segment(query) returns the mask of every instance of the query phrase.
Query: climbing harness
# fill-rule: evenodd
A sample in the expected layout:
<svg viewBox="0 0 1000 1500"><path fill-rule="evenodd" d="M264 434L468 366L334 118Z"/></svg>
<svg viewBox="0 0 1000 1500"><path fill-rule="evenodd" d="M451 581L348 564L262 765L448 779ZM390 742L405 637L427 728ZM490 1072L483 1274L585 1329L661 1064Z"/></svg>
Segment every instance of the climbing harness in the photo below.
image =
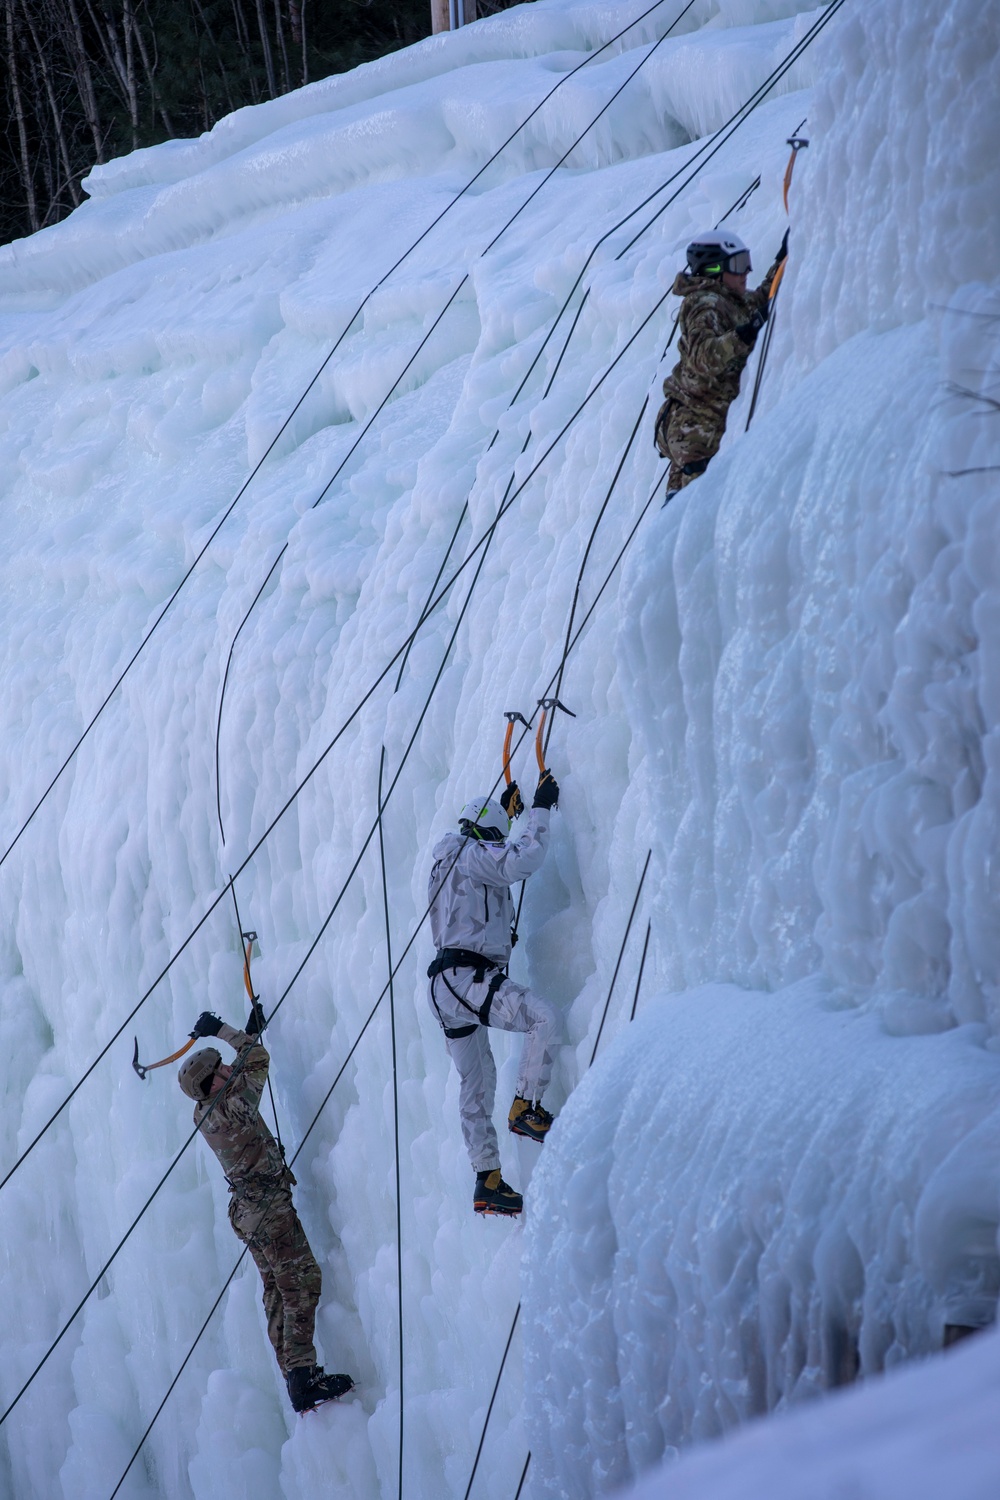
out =
<svg viewBox="0 0 1000 1500"><path fill-rule="evenodd" d="M507 978L505 971L494 961L470 950L448 948L439 950L426 973L431 982L431 998L446 1038L452 1040L471 1035L478 1025L489 1027L492 1004L498 991ZM476 1023L456 1028L445 1027L434 997L434 980L440 976L452 996L463 1008L476 1017ZM482 1005L476 1007L463 998L449 981L445 969L474 969L473 982L479 984L484 982L488 971L494 971Z"/></svg>

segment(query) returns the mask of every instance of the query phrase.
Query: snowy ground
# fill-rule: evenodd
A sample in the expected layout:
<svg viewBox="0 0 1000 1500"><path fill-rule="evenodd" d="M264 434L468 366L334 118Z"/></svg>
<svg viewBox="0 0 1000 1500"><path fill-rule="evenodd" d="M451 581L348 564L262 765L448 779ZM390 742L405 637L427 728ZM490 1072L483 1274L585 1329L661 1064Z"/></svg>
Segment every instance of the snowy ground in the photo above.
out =
<svg viewBox="0 0 1000 1500"><path fill-rule="evenodd" d="M557 81L640 12L640 5L543 0L225 121L208 137L140 153L94 172L91 201L63 224L0 252L0 438L5 526L0 597L0 836L5 850L191 563L192 574L58 786L0 867L4 1173L178 952L166 975L4 1188L0 1397L11 1403L185 1141L190 1116L168 1069L140 1085L128 1060L173 1051L206 1004L237 1020L244 1009L228 875L263 948L256 980L278 1015L269 1031L282 1132L298 1145L383 990L389 970L376 819L382 754L401 1153L403 1493L464 1496L519 1295L526 1297L475 1478L475 1500L514 1496L530 1446L527 1496L603 1494L667 1452L830 1382L819 1350L831 1307L861 1340L865 1371L933 1349L954 1299L996 1292L999 939L996 926L996 491L996 398L1000 173L988 127L997 88L997 17L975 3L848 5L716 156L696 154L822 15L792 0L698 0L657 47L682 6L661 5L562 87L404 263L393 264ZM325 1273L321 1355L360 1379L357 1399L294 1425L262 1330L255 1271L241 1271L196 1348L119 1494L229 1500L397 1494L400 1412L392 1022L384 999L296 1162L299 1206ZM426 852L465 800L497 778L505 708L530 712L557 672L583 561L576 623L598 602L566 662L550 759L565 791L547 867L531 882L514 970L560 1004L568 1037L548 1103L569 1103L534 1179L525 1226L474 1220L448 1062L424 998L425 932ZM1 1431L0 1492L18 1497L109 1497L236 1260L221 1178L200 1144L186 1153ZM785 138L808 115L812 142L793 183L793 251L759 414L745 439L746 391L713 469L664 514L654 504L614 566L662 470L649 436L670 322L669 286L688 239L763 181L734 219L762 272L782 235ZM419 620L457 527L444 579L489 536L395 670L382 675ZM594 1069L584 1083L636 887L653 852ZM287 548L236 643L222 707L216 820L215 727L233 637L280 549ZM506 1175L526 1186L538 1152L506 1147ZM651 936L635 1031L625 1031L648 923ZM499 1038L501 1102L513 1088L512 1050ZM216 537L212 531L272 441L276 444ZM347 335L288 425L285 418L345 329ZM676 1276L700 1291L675 1319Z"/></svg>
<svg viewBox="0 0 1000 1500"><path fill-rule="evenodd" d="M631 1500L763 1500L806 1494L813 1500L906 1500L994 1500L1000 1471L1000 1445L994 1415L1000 1388L1000 1337L988 1333L932 1362L893 1374L849 1394L837 1394L821 1407L812 1407L775 1421L754 1424L725 1443L710 1445L686 1458L678 1468L666 1468L628 1492Z"/></svg>

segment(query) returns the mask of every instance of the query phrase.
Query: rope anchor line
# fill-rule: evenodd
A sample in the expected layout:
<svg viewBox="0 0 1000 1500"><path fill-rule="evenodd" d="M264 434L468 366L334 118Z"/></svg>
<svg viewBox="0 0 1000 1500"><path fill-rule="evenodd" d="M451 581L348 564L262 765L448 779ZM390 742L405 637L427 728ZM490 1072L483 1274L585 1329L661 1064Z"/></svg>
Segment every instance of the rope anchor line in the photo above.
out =
<svg viewBox="0 0 1000 1500"><path fill-rule="evenodd" d="M342 1064L329 1088L320 1103L312 1119L292 1157L292 1164L294 1162L305 1147L309 1138L316 1126L322 1113L340 1080L343 1076L357 1048L360 1044L384 998L389 989L388 982L376 1000L369 1014ZM649 510L656 493L657 485L654 488L644 505L640 514L631 529L625 541L614 560L608 573L596 594L582 621L567 643L563 656L563 666L569 653L578 642L591 616L596 608L608 585L612 576L620 563L621 559L634 537L637 531L639 526ZM754 108L759 104L766 93L776 80L791 64L793 58L800 55L820 31L828 22L833 15L837 13L843 4L845 0L833 0L833 3L823 15L820 21L816 23L807 35L797 46L784 62L774 73L762 89L757 91L749 108ZM70 1326L98 1284L100 1277L93 1284L87 1292L69 1319L64 1325L59 1335L34 1370L20 1390L8 1406L6 1410L0 1413L0 1426L4 1422L11 1412L21 1399L28 1387L34 1380ZM139 1221L144 1215L146 1211L183 1155L195 1138L198 1132L195 1129L191 1134L173 1161L167 1169L145 1204L130 1226L126 1233L120 1241L113 1254L102 1270L101 1275L107 1270L112 1262L117 1256L135 1229ZM224 1286L208 1315L192 1346L180 1369L171 1384L159 1407L142 1438L128 1466L130 1468L141 1449L142 1445L149 1433L169 1395L174 1388L179 1377L189 1358L212 1316L219 1305L223 1295L229 1283L227 1279L226 1287ZM333 907L310 946L308 950L279 999L274 1008L271 1019L283 1003L294 984L317 946L342 899L346 886L343 889L335 902ZM603 382L622 356L635 340L639 333L662 303L665 298L661 298L652 311L647 319L646 318L638 331L629 340L625 347L615 359L612 364L601 379L580 405L573 417L559 435L561 437L575 418L581 412L593 395ZM392 968L390 972L390 980L395 977L411 949L428 916L429 908L428 908L418 922L411 936L406 944L398 961ZM223 892L218 896L204 916L182 946L178 953L170 962L167 967L168 969L179 955L182 950L186 948L196 933L207 919L211 912L222 898ZM495 532L496 526L507 508L509 510L509 504L505 504L501 509L485 536L481 539L474 550L478 551L483 547L488 546L489 542ZM380 824L382 811L384 806L380 808L380 815L376 822L376 826L366 840L362 849L348 878L348 884L353 876L371 840ZM649 933L649 928L647 925L647 941L644 947L642 963L640 967L639 981L636 988L636 1001L638 997L639 982L641 984L642 973L642 969L645 963L646 953L648 945ZM240 873L241 870L245 868L256 851L264 841L264 835L254 847L236 873ZM531 475L529 475L518 489L517 493L520 493L520 491L536 471L555 443L553 443L533 470ZM27 1153L24 1152L0 1184L1 1187L9 1178ZM57 1116L53 1116L42 1129L31 1144L34 1145L41 1136L49 1127ZM398 659L402 652L398 652L379 679L380 682ZM399 777L402 766L395 776L387 794L385 799L386 803ZM307 781L318 767L328 751L333 746L331 745L313 768L305 779ZM282 812L286 810L302 788L300 786L289 800ZM115 1033L115 1037L112 1041L120 1035L128 1019L131 1019L131 1014L126 1020L122 1027ZM83 1077L87 1077L100 1059L99 1057ZM56 1113L58 1115L69 1101L68 1098ZM141 1005L152 991L150 989L139 1003ZM739 111L734 119L738 121L737 125L743 121L737 118L744 111ZM462 572L471 560L471 555L466 563L462 565ZM239 1263L238 1262L229 1279L234 1275ZM107 1050L106 1046L100 1055L102 1057ZM554 677L552 686L556 686L556 677ZM160 976L161 979L167 971L166 968ZM80 1085L80 1084L74 1087L73 1094ZM137 1004L132 1014L139 1008ZM119 1485L116 1489L116 1493L122 1481L119 1481ZM487 1425L489 1420L489 1413L487 1416ZM359 705L359 709L354 712L357 713L362 705ZM576 602L574 598L574 611ZM560 671L556 676L562 675ZM635 1001L633 1001L633 1008L634 1010ZM79 1081L82 1085L83 1078ZM244 1258L241 1254L240 1261ZM516 497L516 493L510 502ZM527 1471L527 1463L524 1470ZM125 1476L123 1473L122 1479L123 1481ZM626 246L626 251L630 247ZM522 1476L522 1485L523 1481L524 1476ZM572 622L570 628L572 631ZM502 1374L502 1365L500 1374ZM471 1477L470 1479L470 1488L471 1486ZM108 1047L112 1044L109 1042ZM601 513L603 515L603 507ZM454 582L453 578L450 582ZM370 696L370 692L366 697ZM571 712L569 709L565 711ZM233 894L235 899L235 891ZM746 118L745 113L743 118ZM467 599L466 604L469 604ZM379 685L376 682L375 686ZM303 781L302 785L306 784ZM630 446L632 440L630 439ZM500 779L498 776L498 783Z"/></svg>

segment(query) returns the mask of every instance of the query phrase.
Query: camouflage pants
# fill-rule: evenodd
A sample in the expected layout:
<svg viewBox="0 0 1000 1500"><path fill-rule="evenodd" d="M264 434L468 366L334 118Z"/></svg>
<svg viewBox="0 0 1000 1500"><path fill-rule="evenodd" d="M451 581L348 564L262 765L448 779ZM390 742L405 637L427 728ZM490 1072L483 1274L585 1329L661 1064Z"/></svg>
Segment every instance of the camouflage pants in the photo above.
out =
<svg viewBox="0 0 1000 1500"><path fill-rule="evenodd" d="M671 397L665 423L665 443L671 462L667 483L667 491L680 490L701 473L718 450L726 427L726 415L708 407L693 407Z"/></svg>
<svg viewBox="0 0 1000 1500"><path fill-rule="evenodd" d="M274 1182L243 1187L230 1199L229 1218L235 1233L249 1248L263 1282L263 1299L269 1335L282 1374L298 1366L314 1366L317 1361L313 1337L316 1308L321 1294L322 1272L312 1253L287 1187L275 1188Z"/></svg>

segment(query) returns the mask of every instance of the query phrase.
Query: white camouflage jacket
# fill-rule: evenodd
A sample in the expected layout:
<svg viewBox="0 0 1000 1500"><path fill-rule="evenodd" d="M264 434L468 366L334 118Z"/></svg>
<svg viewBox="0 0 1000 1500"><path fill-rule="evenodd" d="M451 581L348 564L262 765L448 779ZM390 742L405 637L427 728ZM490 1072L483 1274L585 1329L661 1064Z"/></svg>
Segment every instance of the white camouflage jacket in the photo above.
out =
<svg viewBox="0 0 1000 1500"><path fill-rule="evenodd" d="M504 967L510 958L514 906L509 887L535 872L544 860L549 838L549 809L531 809L524 834L512 842L486 843L469 838L456 831L447 833L434 847L428 894L432 932L436 948L461 948L477 953Z"/></svg>

